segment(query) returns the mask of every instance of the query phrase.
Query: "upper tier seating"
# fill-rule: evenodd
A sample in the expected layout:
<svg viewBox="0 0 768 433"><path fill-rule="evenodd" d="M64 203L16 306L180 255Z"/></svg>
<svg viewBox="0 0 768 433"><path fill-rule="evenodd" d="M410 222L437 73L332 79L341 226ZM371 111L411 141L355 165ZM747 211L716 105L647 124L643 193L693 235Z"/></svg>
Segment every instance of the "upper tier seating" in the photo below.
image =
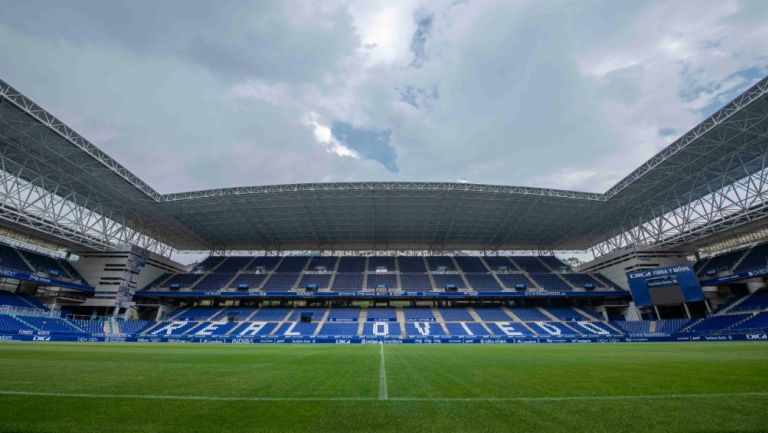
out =
<svg viewBox="0 0 768 433"><path fill-rule="evenodd" d="M510 261L508 257L500 256L484 256L483 259L488 266L492 271L502 272L507 271L517 271L519 270L515 264Z"/></svg>
<svg viewBox="0 0 768 433"><path fill-rule="evenodd" d="M260 256L262 257L257 257L246 267L245 271L256 271L267 272L273 270L280 261L282 257L274 256Z"/></svg>
<svg viewBox="0 0 768 433"><path fill-rule="evenodd" d="M475 307L474 310L483 321L511 321L514 320L499 307Z"/></svg>
<svg viewBox="0 0 768 433"><path fill-rule="evenodd" d="M547 321L552 320L543 313L536 307L510 307L510 311L522 321Z"/></svg>
<svg viewBox="0 0 768 433"><path fill-rule="evenodd" d="M538 256L539 260L541 261L551 269L557 272L568 270L568 266L555 256Z"/></svg>
<svg viewBox="0 0 768 433"><path fill-rule="evenodd" d="M358 321L360 313L360 308L331 308L328 316L327 321Z"/></svg>
<svg viewBox="0 0 768 433"><path fill-rule="evenodd" d="M240 271L244 269L254 258L251 256L230 256L221 264L216 268L216 273L235 273Z"/></svg>
<svg viewBox="0 0 768 433"><path fill-rule="evenodd" d="M325 289L329 287L332 274L328 273L323 274L304 274L298 286L299 289L305 289L313 286L319 289Z"/></svg>
<svg viewBox="0 0 768 433"><path fill-rule="evenodd" d="M503 289L493 275L488 273L476 274L467 273L465 276L470 286L476 291L499 291L503 290Z"/></svg>
<svg viewBox="0 0 768 433"><path fill-rule="evenodd" d="M352 273L337 273L333 283L332 290L341 292L346 291L359 291L363 289L364 278L364 274Z"/></svg>
<svg viewBox="0 0 768 433"><path fill-rule="evenodd" d="M324 269L330 272L335 270L338 262L338 257L322 256L316 256L311 259L309 264L307 268L310 271L315 271Z"/></svg>
<svg viewBox="0 0 768 433"><path fill-rule="evenodd" d="M497 272L520 271L520 269L508 257L500 256L484 256L483 260L490 270Z"/></svg>
<svg viewBox="0 0 768 433"><path fill-rule="evenodd" d="M397 274L391 273L384 274L380 273L368 273L367 278L367 289L375 289L381 286L385 287L389 290L397 290Z"/></svg>
<svg viewBox="0 0 768 433"><path fill-rule="evenodd" d="M402 287L402 290L407 291L429 291L433 290L432 284L428 275L421 273L403 273L400 275Z"/></svg>
<svg viewBox="0 0 768 433"><path fill-rule="evenodd" d="M291 290L294 286L298 280L300 275L299 273L280 273L274 272L264 284L262 289L266 291L284 291Z"/></svg>
<svg viewBox="0 0 768 433"><path fill-rule="evenodd" d="M435 287L439 289L444 289L452 285L453 286L460 290L465 288L465 284L463 279L460 274L433 274L432 277L434 281Z"/></svg>
<svg viewBox="0 0 768 433"><path fill-rule="evenodd" d="M297 273L302 271L309 261L309 257L305 256L286 256L278 266L275 272L286 273Z"/></svg>
<svg viewBox="0 0 768 433"><path fill-rule="evenodd" d="M550 273L551 271L548 267L543 264L537 257L531 256L512 256L511 258L515 263L518 267L529 273Z"/></svg>
<svg viewBox="0 0 768 433"><path fill-rule="evenodd" d="M230 283L230 287L237 288L242 285L247 285L249 289L256 289L260 288L263 283L266 279L268 274L263 274L241 273L235 279L235 280Z"/></svg>
<svg viewBox="0 0 768 433"><path fill-rule="evenodd" d="M338 266L337 272L342 273L361 273L365 272L366 268L366 258L357 256L345 256L340 259Z"/></svg>
<svg viewBox="0 0 768 433"><path fill-rule="evenodd" d="M440 308L439 310L442 317L444 321L463 321L470 322L475 321L471 315L466 308Z"/></svg>
<svg viewBox="0 0 768 433"><path fill-rule="evenodd" d="M451 256L427 256L427 261L430 271L455 271L456 267Z"/></svg>
<svg viewBox="0 0 768 433"><path fill-rule="evenodd" d="M218 320L244 321L252 314L256 311L254 308L246 307L228 307L214 317Z"/></svg>
<svg viewBox="0 0 768 433"><path fill-rule="evenodd" d="M396 312L395 308L382 307L382 308L377 307L373 308L369 308L367 311L367 321L396 321L397 319Z"/></svg>
<svg viewBox="0 0 768 433"><path fill-rule="evenodd" d="M368 258L368 271L373 272L380 268L386 269L387 272L395 272L396 270L395 257L391 256L372 256Z"/></svg>
<svg viewBox="0 0 768 433"><path fill-rule="evenodd" d="M296 307L289 316L288 320L293 321L300 321L302 314L310 314L312 317L312 321L318 322L324 315L327 309L320 307Z"/></svg>
<svg viewBox="0 0 768 433"><path fill-rule="evenodd" d="M547 307L546 310L551 314L563 321L569 321L586 320L586 318L572 308L568 307Z"/></svg>
<svg viewBox="0 0 768 433"><path fill-rule="evenodd" d="M204 276L202 274L190 273L179 273L174 275L163 283L162 287L169 288L188 288L195 284L195 283Z"/></svg>
<svg viewBox="0 0 768 433"><path fill-rule="evenodd" d="M59 277L72 278L65 269L61 266L59 261L51 257L26 251L20 250L19 251L35 269L38 272L42 272Z"/></svg>
<svg viewBox="0 0 768 433"><path fill-rule="evenodd" d="M265 307L259 309L253 317L252 320L257 321L280 321L284 320L288 313L293 310L289 308L275 307Z"/></svg>
<svg viewBox="0 0 768 433"><path fill-rule="evenodd" d="M209 256L193 268L199 272L206 272L211 270L215 268L224 261L225 257L223 256Z"/></svg>
<svg viewBox="0 0 768 433"><path fill-rule="evenodd" d="M219 313L223 308L220 307L205 306L207 307L195 307L187 309L182 308L172 312L167 316L176 321L202 321L210 318L215 314Z"/></svg>
<svg viewBox="0 0 768 433"><path fill-rule="evenodd" d="M754 247L741 261L734 270L734 272L741 272L755 269L768 267L768 242Z"/></svg>
<svg viewBox="0 0 768 433"><path fill-rule="evenodd" d="M586 288L589 284L593 288L605 287L605 285L588 274L576 273L563 273L562 276L575 287L580 288Z"/></svg>
<svg viewBox="0 0 768 433"><path fill-rule="evenodd" d="M403 309L404 314L404 318L406 322L411 321L436 321L431 308L417 308L407 308Z"/></svg>
<svg viewBox="0 0 768 433"><path fill-rule="evenodd" d="M30 268L24 261L16 249L6 245L0 243L0 266L25 272L34 272Z"/></svg>
<svg viewBox="0 0 768 433"><path fill-rule="evenodd" d="M223 288L235 277L236 273L221 273L217 272L211 273L208 274L199 281L193 288L193 290L219 290Z"/></svg>
<svg viewBox="0 0 768 433"><path fill-rule="evenodd" d="M743 257L747 250L747 248L744 248L715 256L709 259L705 264L701 266L700 275L713 275L718 273L729 272L739 260Z"/></svg>
<svg viewBox="0 0 768 433"><path fill-rule="evenodd" d="M504 286L509 289L514 289L519 284L525 285L525 288L532 288L536 286L523 274L521 273L501 273L496 275Z"/></svg>
<svg viewBox="0 0 768 433"><path fill-rule="evenodd" d="M423 257L400 256L402 257L397 257L398 266L401 273L422 273L426 272L426 268Z"/></svg>
<svg viewBox="0 0 768 433"><path fill-rule="evenodd" d="M488 270L483 262L480 257L470 256L456 256L455 260L461 270L466 273L487 273Z"/></svg>
<svg viewBox="0 0 768 433"><path fill-rule="evenodd" d="M611 280L603 275L599 273L595 273L591 274L594 278L602 283L604 283L599 286L615 289L613 290L624 290L619 285L615 283Z"/></svg>
<svg viewBox="0 0 768 433"><path fill-rule="evenodd" d="M546 291L569 291L573 290L570 286L557 275L552 273L541 273L537 274L533 273L530 276L538 285Z"/></svg>

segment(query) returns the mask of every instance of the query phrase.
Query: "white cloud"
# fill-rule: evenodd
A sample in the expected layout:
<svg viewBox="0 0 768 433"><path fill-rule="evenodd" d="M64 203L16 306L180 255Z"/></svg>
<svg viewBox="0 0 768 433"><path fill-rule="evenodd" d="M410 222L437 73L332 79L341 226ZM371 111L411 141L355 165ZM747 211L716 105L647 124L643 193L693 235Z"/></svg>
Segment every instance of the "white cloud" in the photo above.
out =
<svg viewBox="0 0 768 433"><path fill-rule="evenodd" d="M722 103L755 80L745 70L768 72L768 14L766 2L529 2L379 1L227 5L207 17L207 8L190 7L180 12L179 19L165 20L178 12L164 1L152 17L169 25L149 29L114 25L124 18L107 1L94 8L74 0L62 9L20 5L5 9L0 21L0 56L13 66L4 78L48 108L54 109L117 159L162 192L247 184L346 180L463 181L565 188L602 192L702 119L706 111ZM335 139L330 127L336 120L369 130L389 131L399 173L392 172ZM424 62L413 68L411 46L418 18L432 15ZM414 95L429 95L428 103L411 105L401 99L406 88ZM136 14L146 5L132 4L126 8ZM84 32L82 22L101 23ZM67 21L49 11L65 13ZM29 13L30 6L45 13Z"/></svg>
<svg viewBox="0 0 768 433"><path fill-rule="evenodd" d="M361 159L359 153L339 142L333 135L330 127L319 122L315 113L311 113L309 117L309 124L312 126L315 140L325 148L327 152L334 154L341 157L349 157L355 159Z"/></svg>

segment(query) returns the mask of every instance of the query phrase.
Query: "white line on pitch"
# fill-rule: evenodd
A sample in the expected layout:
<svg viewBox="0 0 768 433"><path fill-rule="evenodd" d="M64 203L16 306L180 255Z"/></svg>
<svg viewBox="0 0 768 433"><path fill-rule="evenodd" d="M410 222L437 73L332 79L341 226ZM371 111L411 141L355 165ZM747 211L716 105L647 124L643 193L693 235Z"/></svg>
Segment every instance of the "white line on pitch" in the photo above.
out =
<svg viewBox="0 0 768 433"><path fill-rule="evenodd" d="M519 397L398 397L387 398L390 401L413 402L516 402L536 402L540 401L549 402L565 401L636 400L689 399L723 398L732 397L759 397L768 396L768 392L746 392L742 393L675 394L637 395L597 396L567 396ZM381 398L369 397L260 397L169 395L135 394L67 393L0 390L0 396L30 396L76 398L102 398L152 400L182 400L205 401L224 401L243 402L276 401L379 401Z"/></svg>
<svg viewBox="0 0 768 433"><path fill-rule="evenodd" d="M379 400L388 400L388 393L387 384L385 363L384 350L384 345L382 342L380 345L380 360L379 383Z"/></svg>

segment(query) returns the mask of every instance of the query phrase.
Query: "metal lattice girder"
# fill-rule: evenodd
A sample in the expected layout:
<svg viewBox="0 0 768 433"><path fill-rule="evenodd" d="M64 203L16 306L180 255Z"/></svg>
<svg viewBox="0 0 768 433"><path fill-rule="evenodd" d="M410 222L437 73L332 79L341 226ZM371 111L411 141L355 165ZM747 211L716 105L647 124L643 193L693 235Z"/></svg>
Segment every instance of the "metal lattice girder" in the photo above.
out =
<svg viewBox="0 0 768 433"><path fill-rule="evenodd" d="M524 187L446 183L391 182L327 183L241 187L162 195L9 85L0 81L0 148L5 176L23 181L8 184L4 219L44 229L83 245L103 246L125 241L163 245L185 250L390 249L448 250L453 249L592 249L601 254L626 245L676 245L765 219L765 163L768 123L768 79L762 80L655 156L603 194ZM29 189L24 182L39 189L34 199L23 198Z"/></svg>

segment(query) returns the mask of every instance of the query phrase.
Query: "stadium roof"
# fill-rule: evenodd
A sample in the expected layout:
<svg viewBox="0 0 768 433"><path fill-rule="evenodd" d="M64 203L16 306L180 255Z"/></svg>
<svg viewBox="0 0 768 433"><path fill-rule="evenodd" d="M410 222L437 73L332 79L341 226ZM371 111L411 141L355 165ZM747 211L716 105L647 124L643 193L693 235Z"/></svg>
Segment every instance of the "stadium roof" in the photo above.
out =
<svg viewBox="0 0 768 433"><path fill-rule="evenodd" d="M240 187L161 195L130 171L6 83L0 80L0 143L1 169L24 182L179 250L400 249L587 249L658 218L669 220L668 213L685 206L695 213L699 202L718 191L766 172L768 147L768 78L763 79L642 165L603 194L538 188L454 183L390 182L326 183ZM32 213L4 179L5 187L0 217L6 225L30 228L57 239L94 248L106 246L112 225L98 232L77 229L77 225L49 224L44 220L58 217L59 210L36 207ZM736 219L723 205L703 215L707 230L687 219L677 223L677 243L716 232L716 225ZM749 214L749 224L768 216L764 184L746 188L753 194L742 198L740 217ZM639 230L651 238L663 235L662 228ZM91 215L87 228L99 227Z"/></svg>

